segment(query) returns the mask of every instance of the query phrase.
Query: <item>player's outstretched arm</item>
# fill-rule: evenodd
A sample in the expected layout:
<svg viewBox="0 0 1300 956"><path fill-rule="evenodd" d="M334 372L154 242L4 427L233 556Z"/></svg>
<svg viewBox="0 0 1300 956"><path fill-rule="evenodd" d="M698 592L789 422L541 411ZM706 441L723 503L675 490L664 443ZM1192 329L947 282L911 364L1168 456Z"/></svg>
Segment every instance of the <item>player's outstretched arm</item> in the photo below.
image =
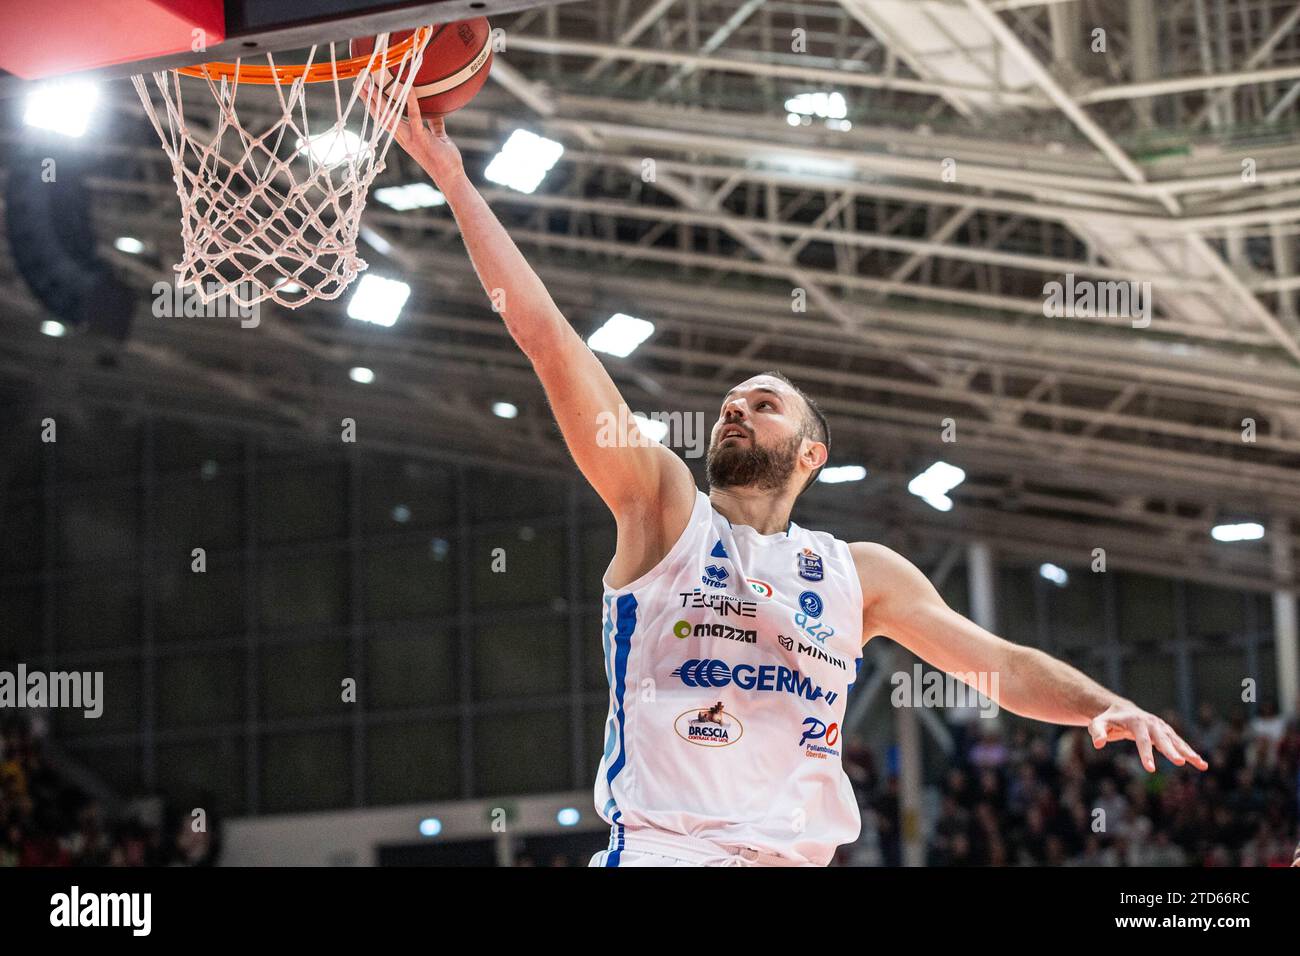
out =
<svg viewBox="0 0 1300 956"><path fill-rule="evenodd" d="M1022 716L1059 724L1087 727L1097 749L1114 740L1134 740L1146 770L1155 771L1154 747L1178 767L1188 763L1203 771L1209 766L1166 722L1107 689L1069 665L1038 650L1004 640L948 607L930 581L912 563L883 545L859 542L850 545L864 590L863 626L865 636L883 635L897 641L931 665L959 677L965 674L997 675L995 699L1000 706Z"/></svg>
<svg viewBox="0 0 1300 956"><path fill-rule="evenodd" d="M541 381L556 420L577 466L617 518L633 520L664 513L664 497L674 498L670 512L690 511L694 481L687 466L676 454L640 432L608 372L560 312L541 281L476 188L466 176L459 151L446 135L443 119L423 120L412 92L406 117L395 129L395 139L433 179L453 212L478 277L516 343L530 360Z"/></svg>

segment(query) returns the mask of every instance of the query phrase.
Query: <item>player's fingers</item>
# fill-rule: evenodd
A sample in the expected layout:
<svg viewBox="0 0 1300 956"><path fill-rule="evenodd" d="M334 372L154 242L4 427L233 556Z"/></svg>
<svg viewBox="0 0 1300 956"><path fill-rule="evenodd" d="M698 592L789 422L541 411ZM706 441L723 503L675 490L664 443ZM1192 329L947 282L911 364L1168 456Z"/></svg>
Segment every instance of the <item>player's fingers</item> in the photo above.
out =
<svg viewBox="0 0 1300 956"><path fill-rule="evenodd" d="M376 105L371 80L367 77L362 81L361 92L361 96L365 103L367 109L374 117L376 114Z"/></svg>
<svg viewBox="0 0 1300 956"><path fill-rule="evenodd" d="M1139 724L1134 737L1143 766L1149 772L1155 772L1155 761L1152 750L1152 744L1149 731L1145 724Z"/></svg>
<svg viewBox="0 0 1300 956"><path fill-rule="evenodd" d="M1090 735L1095 749L1100 749L1104 746L1108 739L1107 724L1099 714L1089 722L1088 729Z"/></svg>
<svg viewBox="0 0 1300 956"><path fill-rule="evenodd" d="M445 137L446 135L444 118L440 116L436 117L431 117L428 122L432 133L437 137Z"/></svg>
<svg viewBox="0 0 1300 956"><path fill-rule="evenodd" d="M387 105L384 100L382 90L368 77L364 82L362 94L365 100L367 108L377 123L383 123ZM388 118L385 129L393 132L399 143L403 142L403 125L400 115L395 113Z"/></svg>
<svg viewBox="0 0 1300 956"><path fill-rule="evenodd" d="M1185 740L1171 730L1170 734L1179 750L1185 757L1189 761L1196 767L1201 770L1208 770L1208 764L1195 749L1190 746Z"/></svg>
<svg viewBox="0 0 1300 956"><path fill-rule="evenodd" d="M422 118L419 102L419 95L413 86L408 96L407 103L407 117L413 130L421 127Z"/></svg>
<svg viewBox="0 0 1300 956"><path fill-rule="evenodd" d="M1175 742L1176 736L1172 731L1162 726L1158 726L1153 733L1153 739L1156 746L1175 766L1181 766L1186 762L1186 758Z"/></svg>

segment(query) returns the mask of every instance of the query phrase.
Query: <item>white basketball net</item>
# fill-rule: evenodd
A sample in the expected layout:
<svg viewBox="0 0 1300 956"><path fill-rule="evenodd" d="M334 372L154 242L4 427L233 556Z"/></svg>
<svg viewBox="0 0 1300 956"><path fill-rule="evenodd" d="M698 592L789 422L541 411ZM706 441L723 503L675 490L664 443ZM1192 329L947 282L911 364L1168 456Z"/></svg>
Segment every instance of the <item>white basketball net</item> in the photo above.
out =
<svg viewBox="0 0 1300 956"><path fill-rule="evenodd" d="M370 184L383 167L396 119L401 116L424 51L419 43L388 65L400 79L384 84L378 121L367 111L362 88L374 69L382 69L389 42L387 34L377 36L369 67L354 78L338 77L333 43L328 46L329 78L316 85L299 78L262 85L207 74L203 80L169 71L153 72L153 88L144 74L132 80L170 160L182 212L183 259L175 267L180 287L192 288L206 302L224 294L246 308L269 298L292 309L314 299L335 299L368 264L356 254L360 219ZM186 116L182 95L184 85L206 86L218 105L216 128L208 128L206 117ZM332 93L330 108L324 115L308 116L305 89L312 84ZM242 88L246 118L240 118L235 105ZM318 47L311 47L308 63L315 63ZM268 65L275 67L273 55L265 54Z"/></svg>

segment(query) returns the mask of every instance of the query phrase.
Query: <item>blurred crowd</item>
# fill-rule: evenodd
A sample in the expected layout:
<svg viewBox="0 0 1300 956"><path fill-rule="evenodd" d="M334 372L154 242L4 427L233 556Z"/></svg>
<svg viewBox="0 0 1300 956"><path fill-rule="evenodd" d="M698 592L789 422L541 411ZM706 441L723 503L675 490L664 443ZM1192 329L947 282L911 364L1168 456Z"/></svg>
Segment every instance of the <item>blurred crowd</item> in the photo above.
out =
<svg viewBox="0 0 1300 956"><path fill-rule="evenodd" d="M1190 728L1170 713L1162 716L1211 764L1207 772L1175 767L1160 756L1156 774L1143 770L1132 742L1116 742L1096 751L1085 731L1013 719L977 720L953 726L953 750L929 796L928 866L1291 866L1300 836L1300 719L1285 720L1269 702L1253 718L1237 715L1225 719L1205 705ZM202 832L159 798L136 802L110 815L103 804L58 773L47 758L41 734L24 721L9 720L0 726L0 866L106 865L111 866L212 865L218 855L215 820ZM863 838L837 853L838 865L900 865L903 857L896 750L880 756L864 746L847 746L843 764L856 789L863 816ZM521 853L516 865L584 866L591 853Z"/></svg>
<svg viewBox="0 0 1300 956"><path fill-rule="evenodd" d="M157 798L138 802L122 812L109 816L101 803L59 774L47 759L42 735L27 721L11 719L0 725L0 866L117 866L210 865L215 859L215 844L207 832L195 833L188 818L178 816Z"/></svg>
<svg viewBox="0 0 1300 956"><path fill-rule="evenodd" d="M1300 834L1300 720L1287 721L1267 702L1251 720L1239 714L1224 720L1211 706L1203 706L1191 728L1170 713L1161 716L1211 764L1207 772L1175 767L1158 755L1156 774L1143 770L1133 742L1116 742L1096 751L1085 730L1034 723L978 720L954 728L954 751L938 788L938 803L929 840L927 864L939 866L1291 866ZM868 839L840 849L838 864L901 863L898 777L879 766L873 752L861 747L847 751L844 765L858 792Z"/></svg>

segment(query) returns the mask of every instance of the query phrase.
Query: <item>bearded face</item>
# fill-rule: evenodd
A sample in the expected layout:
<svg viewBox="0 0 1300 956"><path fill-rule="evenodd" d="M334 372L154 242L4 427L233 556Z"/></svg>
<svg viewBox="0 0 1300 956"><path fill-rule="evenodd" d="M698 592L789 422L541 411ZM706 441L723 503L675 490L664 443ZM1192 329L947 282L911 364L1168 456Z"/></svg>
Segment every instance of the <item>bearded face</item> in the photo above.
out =
<svg viewBox="0 0 1300 956"><path fill-rule="evenodd" d="M736 421L720 428L708 451L706 460L708 480L711 486L721 488L741 486L752 486L765 491L778 491L784 488L794 471L802 441L802 435L794 434L767 447L759 444L752 429ZM727 433L738 428L745 432L746 436L734 436Z"/></svg>

